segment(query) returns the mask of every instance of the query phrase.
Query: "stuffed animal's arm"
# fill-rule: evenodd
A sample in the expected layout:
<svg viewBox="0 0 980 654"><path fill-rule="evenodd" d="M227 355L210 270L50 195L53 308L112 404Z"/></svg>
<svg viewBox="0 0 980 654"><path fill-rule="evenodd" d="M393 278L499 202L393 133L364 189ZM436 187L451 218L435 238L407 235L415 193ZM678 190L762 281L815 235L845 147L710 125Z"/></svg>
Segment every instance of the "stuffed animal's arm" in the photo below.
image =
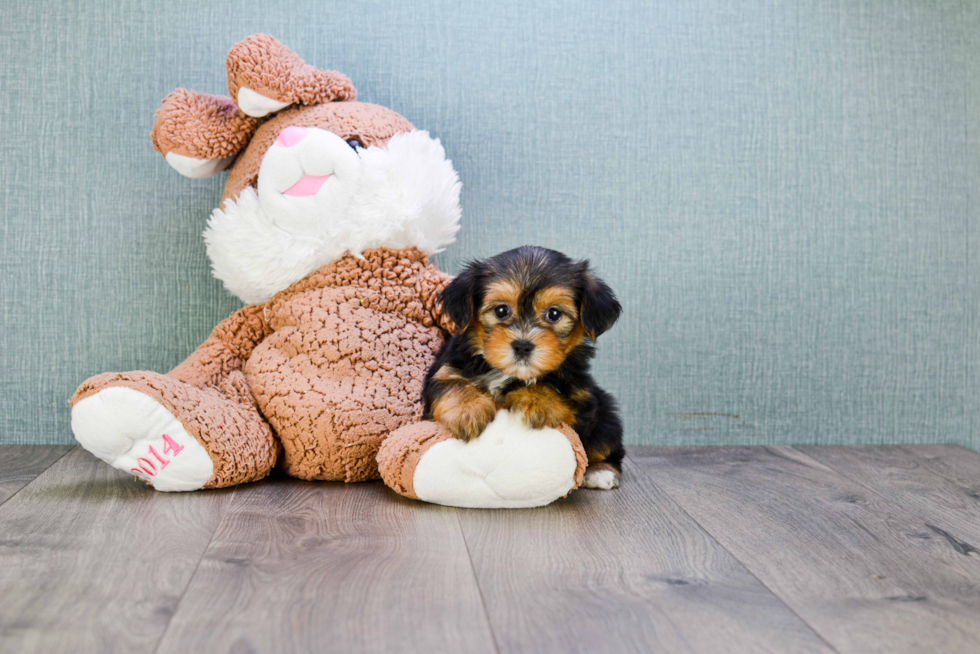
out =
<svg viewBox="0 0 980 654"><path fill-rule="evenodd" d="M266 305L248 305L234 313L217 326L207 340L167 375L200 388L218 385L232 371L239 370L257 345L272 332L262 315Z"/></svg>

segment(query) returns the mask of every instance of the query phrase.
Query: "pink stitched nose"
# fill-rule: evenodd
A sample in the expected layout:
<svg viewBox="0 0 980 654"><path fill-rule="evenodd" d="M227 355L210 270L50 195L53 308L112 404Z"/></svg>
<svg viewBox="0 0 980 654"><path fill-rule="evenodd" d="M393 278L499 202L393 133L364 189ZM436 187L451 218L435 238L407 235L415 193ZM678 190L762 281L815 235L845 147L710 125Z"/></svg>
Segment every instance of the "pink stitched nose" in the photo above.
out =
<svg viewBox="0 0 980 654"><path fill-rule="evenodd" d="M277 143L283 147L291 147L301 141L305 136L307 131L305 128L297 126L290 126L280 132L277 138Z"/></svg>

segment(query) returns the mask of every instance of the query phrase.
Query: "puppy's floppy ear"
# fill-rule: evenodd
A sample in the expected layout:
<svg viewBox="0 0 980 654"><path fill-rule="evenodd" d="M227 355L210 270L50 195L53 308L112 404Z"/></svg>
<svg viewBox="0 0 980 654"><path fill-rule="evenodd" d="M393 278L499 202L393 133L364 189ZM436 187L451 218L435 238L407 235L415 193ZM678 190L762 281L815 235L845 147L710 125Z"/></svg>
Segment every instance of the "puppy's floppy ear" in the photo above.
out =
<svg viewBox="0 0 980 654"><path fill-rule="evenodd" d="M587 335L594 341L603 333L613 326L622 312L622 308L611 288L602 280L593 274L589 268L588 261L582 261L581 268L582 289L580 300L580 315L583 326Z"/></svg>
<svg viewBox="0 0 980 654"><path fill-rule="evenodd" d="M475 296L479 286L482 273L482 263L474 262L467 265L461 273L440 292L439 299L443 310L456 325L458 331L464 331L471 319L474 311Z"/></svg>

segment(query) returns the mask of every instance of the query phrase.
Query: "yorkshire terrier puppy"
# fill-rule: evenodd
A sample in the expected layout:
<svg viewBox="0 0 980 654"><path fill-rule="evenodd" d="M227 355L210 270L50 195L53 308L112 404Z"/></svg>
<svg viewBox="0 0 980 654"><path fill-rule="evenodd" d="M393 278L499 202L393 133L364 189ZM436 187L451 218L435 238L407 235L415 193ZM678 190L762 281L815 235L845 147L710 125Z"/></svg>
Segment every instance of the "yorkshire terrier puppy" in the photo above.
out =
<svg viewBox="0 0 980 654"><path fill-rule="evenodd" d="M532 428L556 427L565 422L576 430L586 450L589 464L583 485L589 488L611 489L619 485L623 455L622 426L613 397L596 385L589 371L596 338L615 324L622 310L612 290L591 272L587 261L573 261L563 253L527 245L482 261L471 262L441 293L440 302L459 330L444 346L426 377L423 390L425 418L442 422L459 440L475 439L494 418L499 405L522 415Z"/></svg>

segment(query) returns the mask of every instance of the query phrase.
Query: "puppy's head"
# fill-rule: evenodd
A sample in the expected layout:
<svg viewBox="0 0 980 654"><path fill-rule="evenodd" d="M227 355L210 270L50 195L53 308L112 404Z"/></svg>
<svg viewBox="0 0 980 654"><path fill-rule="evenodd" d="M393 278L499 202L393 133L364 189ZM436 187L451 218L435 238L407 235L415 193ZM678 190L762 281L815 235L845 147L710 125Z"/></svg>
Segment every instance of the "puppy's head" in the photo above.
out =
<svg viewBox="0 0 980 654"><path fill-rule="evenodd" d="M440 297L444 309L462 332L468 335L474 350L483 356L490 365L508 375L523 380L535 379L558 368L573 351L589 339L593 341L615 323L622 310L611 289L591 272L587 261L573 261L562 253L538 247L525 246L467 266L461 274L445 288Z"/></svg>

